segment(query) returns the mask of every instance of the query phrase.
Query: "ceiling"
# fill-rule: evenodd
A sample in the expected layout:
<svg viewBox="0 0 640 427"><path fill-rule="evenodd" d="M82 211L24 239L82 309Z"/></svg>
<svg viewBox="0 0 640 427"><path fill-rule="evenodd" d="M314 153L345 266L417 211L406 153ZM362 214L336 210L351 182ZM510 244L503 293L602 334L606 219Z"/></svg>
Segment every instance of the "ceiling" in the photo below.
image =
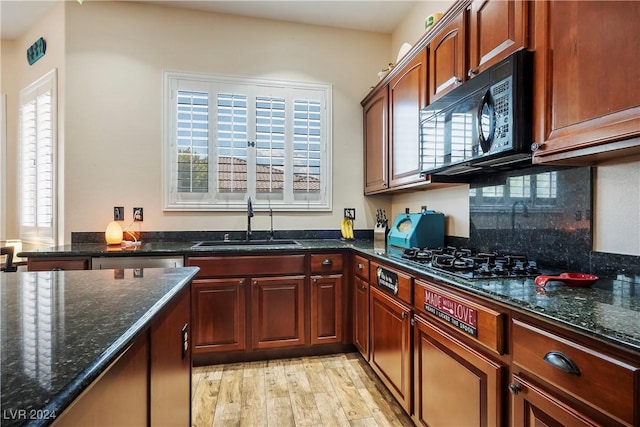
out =
<svg viewBox="0 0 640 427"><path fill-rule="evenodd" d="M139 2L175 7L277 20L385 33L393 32L410 10L419 1L391 0L357 0L353 1L331 0L264 0L260 1L242 0L228 1L148 0ZM15 39L19 37L45 14L50 7L58 0L0 0L0 35L2 39ZM84 7L91 1L99 0L85 0Z"/></svg>

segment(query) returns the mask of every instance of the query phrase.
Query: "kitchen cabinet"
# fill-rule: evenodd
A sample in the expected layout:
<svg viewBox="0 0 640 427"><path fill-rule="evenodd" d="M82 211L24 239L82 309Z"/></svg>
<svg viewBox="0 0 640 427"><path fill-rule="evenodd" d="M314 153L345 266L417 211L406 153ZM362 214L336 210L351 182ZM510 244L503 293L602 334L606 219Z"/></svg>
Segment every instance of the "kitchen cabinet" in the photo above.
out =
<svg viewBox="0 0 640 427"><path fill-rule="evenodd" d="M413 320L415 325L414 352L415 398L415 419L419 425L430 426L497 426L504 425L503 412L504 378L507 368L470 347L452 334L445 331L435 324L416 315Z"/></svg>
<svg viewBox="0 0 640 427"><path fill-rule="evenodd" d="M265 349L306 345L305 324L305 276L280 277L272 277L252 278L251 300L252 308L252 329L251 333L253 349Z"/></svg>
<svg viewBox="0 0 640 427"><path fill-rule="evenodd" d="M588 417L575 408L559 400L552 395L517 375L513 375L513 382L509 385L512 395L512 426L523 426L542 425L552 427L562 427L566 426L579 427L591 427L601 425L601 424Z"/></svg>
<svg viewBox="0 0 640 427"><path fill-rule="evenodd" d="M504 419L506 375L508 371L508 361L505 357L506 314L467 296L452 292L437 284L421 279L415 279L414 286L415 327L414 331L415 421L424 426L442 425L488 425L495 426L506 425Z"/></svg>
<svg viewBox="0 0 640 427"><path fill-rule="evenodd" d="M383 86L370 95L363 105L364 131L364 194L373 194L387 189L389 185L387 164L388 158L388 86Z"/></svg>
<svg viewBox="0 0 640 427"><path fill-rule="evenodd" d="M469 18L469 43L468 47L469 63L467 74L470 78L502 60L516 51L529 46L529 8L530 2L526 0L473 0L470 5Z"/></svg>
<svg viewBox="0 0 640 427"><path fill-rule="evenodd" d="M345 322L346 317L345 310L349 296L345 281L343 253L334 253L228 256L186 256L187 266L198 266L200 270L193 285L193 348L196 364L213 363L220 361L247 360L254 358L250 353L271 354L282 349L289 350L288 355L310 346L333 345L335 349L341 349L351 322ZM351 340L350 332L346 339Z"/></svg>
<svg viewBox="0 0 640 427"><path fill-rule="evenodd" d="M640 3L624 1L535 1L534 115L535 143L538 148L533 155L533 163L551 163L573 165L588 165L611 159L620 159L640 152L640 50L634 47L640 45L640 32L636 29L640 18Z"/></svg>
<svg viewBox="0 0 640 427"><path fill-rule="evenodd" d="M412 409L412 329L411 323L412 311L411 306L413 281L411 276L401 271L369 260L369 270L368 277L370 278L369 295L369 363L373 370L380 378L403 408L410 414Z"/></svg>
<svg viewBox="0 0 640 427"><path fill-rule="evenodd" d="M312 254L310 258L311 269L310 292L310 307L311 345L330 343L339 343L343 341L343 317L343 303L346 299L343 283L343 258L341 254Z"/></svg>
<svg viewBox="0 0 640 427"><path fill-rule="evenodd" d="M149 425L168 425L175 426L191 424L191 376L192 356L190 340L191 332L191 292L190 287L186 287L172 305L162 313L158 319L151 325L150 336L151 349L150 358L150 390L151 400L150 421ZM126 395L131 395L129 390Z"/></svg>
<svg viewBox="0 0 640 427"><path fill-rule="evenodd" d="M61 426L165 425L182 426L191 424L191 352L188 341L190 333L190 286L186 286L167 306L151 324L109 368L55 420L54 425Z"/></svg>
<svg viewBox="0 0 640 427"><path fill-rule="evenodd" d="M369 266L369 260L359 255L354 255L353 260L353 338L354 345L366 360L369 361Z"/></svg>
<svg viewBox="0 0 640 427"><path fill-rule="evenodd" d="M242 351L246 349L246 283L248 279L244 278L224 278L220 279L198 279L193 281L192 298L193 315L194 323L199 326L194 328L193 345L193 353L232 351Z"/></svg>
<svg viewBox="0 0 640 427"><path fill-rule="evenodd" d="M411 323L412 311L410 307L380 290L373 285L370 289L370 364L373 370L409 415L412 410L412 355L411 346L412 342Z"/></svg>
<svg viewBox="0 0 640 427"><path fill-rule="evenodd" d="M55 258L49 257L37 258L29 257L27 261L27 267L28 271L41 271L64 270L87 270L91 268L91 262L89 257L65 257Z"/></svg>
<svg viewBox="0 0 640 427"><path fill-rule="evenodd" d="M459 85L466 80L466 55L465 14L462 12L457 15L444 27L440 29L431 41L429 45L429 103L431 103Z"/></svg>
<svg viewBox="0 0 640 427"><path fill-rule="evenodd" d="M304 345L306 341L305 304L305 255L286 255L220 256L188 256L185 263L189 266L198 266L200 270L195 280L192 295L194 309L193 316L194 353L197 363L208 360L207 355Z"/></svg>
<svg viewBox="0 0 640 427"><path fill-rule="evenodd" d="M568 425L640 425L640 409L638 405L640 376L640 367L637 360L627 360L601 350L596 343L591 343L577 336L572 336L526 318L512 318L512 368L513 380L509 387L512 394L513 425L529 425L536 420L552 419L570 421Z"/></svg>
<svg viewBox="0 0 640 427"><path fill-rule="evenodd" d="M390 187L394 188L424 180L420 175L420 168L418 155L420 110L427 106L427 49L422 49L407 63L398 70L394 70L394 76L389 83L389 153L389 165Z"/></svg>

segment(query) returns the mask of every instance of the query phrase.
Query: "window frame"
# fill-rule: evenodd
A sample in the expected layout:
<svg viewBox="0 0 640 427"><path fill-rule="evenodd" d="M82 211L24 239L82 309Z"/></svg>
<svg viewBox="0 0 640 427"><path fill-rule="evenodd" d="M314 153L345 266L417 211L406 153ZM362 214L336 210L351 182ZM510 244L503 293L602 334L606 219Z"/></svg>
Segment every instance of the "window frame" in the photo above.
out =
<svg viewBox="0 0 640 427"><path fill-rule="evenodd" d="M18 159L18 205L19 231L21 240L28 242L47 245L54 245L57 240L58 222L58 167L57 163L58 149L58 114L57 69L53 69L20 91L19 95L18 116ZM29 100L37 100L39 95L51 90L50 111L50 128L49 132L51 140L51 222L50 226L32 225L25 225L23 208L24 196L26 192L24 187L23 150L24 145L22 120L23 116L23 108ZM38 196L36 193L36 201Z"/></svg>
<svg viewBox="0 0 640 427"><path fill-rule="evenodd" d="M164 70L163 75L163 157L162 178L164 211L245 211L247 197L251 197L255 209L268 208L278 211L309 212L332 211L332 88L330 84L197 73ZM321 118L320 165L320 191L302 196L294 191L293 184L294 171L293 156L294 149L293 134L287 134L286 140L284 173L287 187L283 192L266 193L256 191L256 182L248 179L246 192L228 192L218 191L217 96L231 88L237 89L242 94L248 94L247 129L249 141L256 141L256 105L253 101L266 93L271 93L273 97L286 97L287 109L293 111L294 101L301 99L295 95L308 94L308 99L320 101ZM209 92L208 123L208 191L204 193L179 193L177 189L177 105L175 97L179 90L205 91ZM245 159L257 180L256 149L249 149ZM287 117L287 123L294 121L293 117ZM277 197L282 193L281 200Z"/></svg>

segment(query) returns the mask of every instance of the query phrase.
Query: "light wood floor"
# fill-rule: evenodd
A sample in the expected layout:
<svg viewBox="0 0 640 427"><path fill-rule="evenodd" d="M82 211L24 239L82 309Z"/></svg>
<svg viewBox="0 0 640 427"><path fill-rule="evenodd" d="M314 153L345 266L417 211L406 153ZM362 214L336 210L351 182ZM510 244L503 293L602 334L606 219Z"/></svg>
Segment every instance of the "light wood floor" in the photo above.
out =
<svg viewBox="0 0 640 427"><path fill-rule="evenodd" d="M193 403L193 426L278 426L414 426L412 422L364 360L358 353L344 354L197 367L193 369L192 395Z"/></svg>

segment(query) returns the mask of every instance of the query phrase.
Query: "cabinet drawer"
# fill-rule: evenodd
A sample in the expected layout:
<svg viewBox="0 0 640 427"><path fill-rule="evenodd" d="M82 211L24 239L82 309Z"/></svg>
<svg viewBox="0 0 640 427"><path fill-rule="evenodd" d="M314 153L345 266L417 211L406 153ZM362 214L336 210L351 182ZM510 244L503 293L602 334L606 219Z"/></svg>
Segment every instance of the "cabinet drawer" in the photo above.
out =
<svg viewBox="0 0 640 427"><path fill-rule="evenodd" d="M311 254L311 273L315 274L336 273L341 273L343 266L343 259L342 254Z"/></svg>
<svg viewBox="0 0 640 427"><path fill-rule="evenodd" d="M555 334L519 320L512 319L513 353L514 373L520 368L533 374L552 385L593 406L610 416L626 423L635 425L639 420L637 401L640 376L639 368L601 353L596 350L561 337ZM575 371L572 373L568 372L572 366Z"/></svg>
<svg viewBox="0 0 640 427"><path fill-rule="evenodd" d="M354 255L354 274L364 280L369 281L369 260L363 257L358 255Z"/></svg>
<svg viewBox="0 0 640 427"><path fill-rule="evenodd" d="M305 255L286 255L282 256L234 256L226 257L222 256L202 257L187 257L187 266L199 266L200 270L197 277L252 276L257 275L261 276L275 274L304 274L304 267Z"/></svg>
<svg viewBox="0 0 640 427"><path fill-rule="evenodd" d="M412 304L412 286L413 278L407 274L372 261L370 263L369 274L370 282L377 288L395 296L400 299L409 304ZM394 281L397 276L397 283L392 284L398 286L388 286Z"/></svg>
<svg viewBox="0 0 640 427"><path fill-rule="evenodd" d="M414 294L415 306L418 312L447 325L463 333L498 354L505 354L505 330L506 314L498 312L459 295L447 291L438 286L416 279Z"/></svg>
<svg viewBox="0 0 640 427"><path fill-rule="evenodd" d="M33 259L29 258L27 267L28 271L41 271L64 270L85 270L90 269L90 262L89 258L68 258L54 259L50 258L42 259Z"/></svg>

